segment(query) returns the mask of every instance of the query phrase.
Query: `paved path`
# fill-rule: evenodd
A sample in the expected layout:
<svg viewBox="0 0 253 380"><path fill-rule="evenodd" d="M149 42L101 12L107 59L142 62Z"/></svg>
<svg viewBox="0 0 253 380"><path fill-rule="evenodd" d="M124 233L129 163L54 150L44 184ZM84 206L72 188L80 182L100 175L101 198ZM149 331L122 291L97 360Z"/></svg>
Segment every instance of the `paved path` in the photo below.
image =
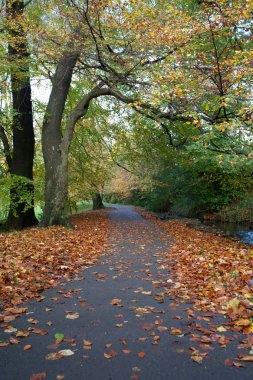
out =
<svg viewBox="0 0 253 380"><path fill-rule="evenodd" d="M171 285L169 273L164 265L165 253L169 250L170 242L167 236L154 225L140 216L130 207L118 206L110 215L116 228L112 228L111 235L105 254L96 266L84 270L77 280L64 282L57 287L44 293L45 298L41 303L30 301L28 314L19 318L12 323L15 328L25 330L30 327L48 331L47 335L30 333L20 344L0 348L0 380L29 380L33 374L46 372L46 380L125 380L129 379L158 380L187 380L191 379L208 380L219 380L223 379L236 380L252 379L252 368L251 363L245 368L236 368L224 365L224 360L235 357L237 353L234 342L227 348L220 348L219 344L214 345L215 349L211 351L201 365L192 361L190 346L199 346L188 339L196 332L193 328L196 321L188 316L184 309L191 308L190 304L175 306L177 302L167 296L163 297L163 292ZM45 360L48 355L66 349L70 350L75 354L55 360ZM56 332L63 334L67 340L60 343L58 347L54 345ZM170 334L171 328L181 329L185 335L177 336ZM197 321L199 323L214 323L214 319L209 317L209 321ZM23 350L24 345L33 345L30 350ZM1 333L0 339L6 339L6 333ZM65 316L80 316L75 319L69 319ZM39 321L37 325L32 325L31 320ZM220 324L219 316L215 322ZM42 376L34 379L42 380Z"/></svg>

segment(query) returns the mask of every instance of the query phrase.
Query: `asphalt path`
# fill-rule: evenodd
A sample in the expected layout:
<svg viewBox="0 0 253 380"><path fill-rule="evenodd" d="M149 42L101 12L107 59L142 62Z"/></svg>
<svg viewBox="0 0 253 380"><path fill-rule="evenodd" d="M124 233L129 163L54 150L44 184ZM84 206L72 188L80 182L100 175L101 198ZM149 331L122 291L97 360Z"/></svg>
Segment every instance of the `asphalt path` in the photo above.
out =
<svg viewBox="0 0 253 380"><path fill-rule="evenodd" d="M142 218L132 207L118 206L109 213L113 224L104 254L96 266L87 268L77 277L62 283L57 287L43 293L44 299L41 303L33 300L28 303L28 312L12 322L13 332L4 332L4 328L0 329L0 340L6 340L6 336L16 338L17 331L29 332L29 336L17 338L22 342L0 348L0 380L63 380L125 380L129 379L158 380L222 380L245 380L253 378L253 364L248 362L244 368L237 368L223 364L226 359L235 360L238 353L237 347L241 336L224 346L214 342L206 352L208 354L200 365L191 359L195 349L203 353L195 339L197 335L204 335L203 331L213 326L219 326L224 320L224 316L215 316L200 312L191 317L191 303L180 303L179 300L165 294L167 289L174 284L173 274L169 272L169 259L166 255L172 242L170 238L153 223ZM178 329L178 334L170 333ZM58 336L58 344L54 343Z"/></svg>

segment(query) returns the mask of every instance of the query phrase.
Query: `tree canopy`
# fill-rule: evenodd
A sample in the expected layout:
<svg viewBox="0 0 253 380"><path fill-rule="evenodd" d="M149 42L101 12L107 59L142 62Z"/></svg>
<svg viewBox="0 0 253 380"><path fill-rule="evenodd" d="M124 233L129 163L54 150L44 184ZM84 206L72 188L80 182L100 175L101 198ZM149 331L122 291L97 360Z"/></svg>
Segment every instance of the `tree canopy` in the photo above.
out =
<svg viewBox="0 0 253 380"><path fill-rule="evenodd" d="M1 174L4 195L1 208L9 211L8 225L21 228L36 223L33 214L34 202L44 208L42 225L68 224L69 203L106 191L108 199L118 192L112 188L116 176L132 177L128 198L157 209L175 208L184 213L189 214L219 211L246 198L251 200L252 164L252 1L177 1L132 0L127 2L119 0L88 1L68 0L18 1L10 0L3 3L1 10L1 122L0 128ZM35 99L40 88L47 88L48 99ZM35 164L33 164L33 152L36 146ZM20 221L29 210L26 221ZM41 190L42 182L45 189L43 197ZM22 103L16 103L18 95ZM35 174L35 194L33 178Z"/></svg>

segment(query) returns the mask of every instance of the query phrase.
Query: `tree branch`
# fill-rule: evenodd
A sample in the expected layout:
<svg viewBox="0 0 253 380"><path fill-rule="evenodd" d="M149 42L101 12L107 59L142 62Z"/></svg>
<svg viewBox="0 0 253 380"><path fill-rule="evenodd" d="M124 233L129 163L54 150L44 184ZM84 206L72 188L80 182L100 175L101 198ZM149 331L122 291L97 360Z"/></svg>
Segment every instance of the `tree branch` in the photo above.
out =
<svg viewBox="0 0 253 380"><path fill-rule="evenodd" d="M8 171L11 171L12 160L11 155L10 147L7 136L5 130L1 125L0 127L0 139L2 140L4 151L5 159L8 167Z"/></svg>

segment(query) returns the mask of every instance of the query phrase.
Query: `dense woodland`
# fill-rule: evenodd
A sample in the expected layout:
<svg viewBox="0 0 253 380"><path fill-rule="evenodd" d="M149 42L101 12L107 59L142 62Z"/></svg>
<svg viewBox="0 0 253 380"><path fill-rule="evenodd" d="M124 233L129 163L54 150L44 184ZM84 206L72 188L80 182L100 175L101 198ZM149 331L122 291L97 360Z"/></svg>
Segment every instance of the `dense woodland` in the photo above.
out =
<svg viewBox="0 0 253 380"><path fill-rule="evenodd" d="M0 90L0 218L5 227L19 229L38 224L45 226L59 224L68 225L68 215L75 210L78 201L93 200L94 208L104 207L102 201L133 203L158 211L172 210L186 216L198 216L248 222L253 221L253 180L252 97L253 45L252 1L166 0L85 0L31 0L23 1L7 0L2 2L0 26L1 33Z"/></svg>

